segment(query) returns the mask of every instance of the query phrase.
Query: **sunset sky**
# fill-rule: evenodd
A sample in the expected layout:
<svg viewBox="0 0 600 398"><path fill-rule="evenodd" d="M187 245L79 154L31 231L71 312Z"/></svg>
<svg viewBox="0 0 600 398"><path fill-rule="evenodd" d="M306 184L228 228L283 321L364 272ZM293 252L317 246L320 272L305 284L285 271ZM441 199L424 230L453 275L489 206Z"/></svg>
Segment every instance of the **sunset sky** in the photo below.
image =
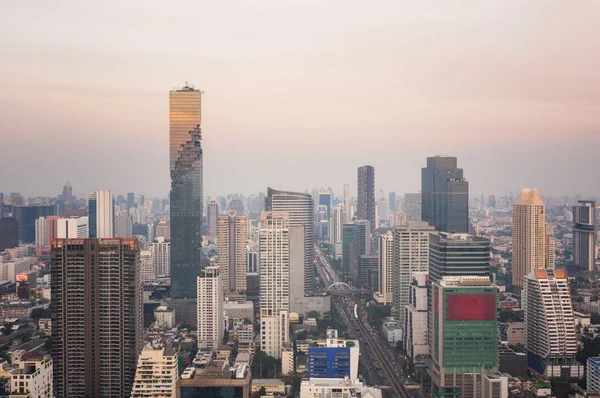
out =
<svg viewBox="0 0 600 398"><path fill-rule="evenodd" d="M356 189L356 167L365 164L375 165L377 191L415 192L420 190L421 169L427 156L442 154L458 156L473 195L516 192L525 187L538 188L542 195L600 195L600 174L598 168L600 136L600 1L348 1L302 0L204 1L112 0L103 2L28 0L5 0L0 3L0 189L30 195L56 195L68 179L77 195L95 188L166 196L169 189L168 130L168 91L189 82L203 91L204 195L221 195L232 192L256 193L268 186L295 190L330 185L338 195L346 182Z"/></svg>

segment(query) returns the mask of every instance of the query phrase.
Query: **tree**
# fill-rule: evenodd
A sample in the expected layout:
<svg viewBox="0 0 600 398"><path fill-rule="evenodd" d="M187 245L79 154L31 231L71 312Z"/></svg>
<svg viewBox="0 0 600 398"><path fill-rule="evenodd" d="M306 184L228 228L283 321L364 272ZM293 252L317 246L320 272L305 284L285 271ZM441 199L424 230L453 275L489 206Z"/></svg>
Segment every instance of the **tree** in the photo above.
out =
<svg viewBox="0 0 600 398"><path fill-rule="evenodd" d="M49 309L40 308L36 308L31 311L30 317L37 322L39 319L44 318L48 318L51 316L50 311Z"/></svg>
<svg viewBox="0 0 600 398"><path fill-rule="evenodd" d="M317 319L318 322L319 317L319 313L316 311L311 311L308 313L308 317L310 318L314 318Z"/></svg>
<svg viewBox="0 0 600 398"><path fill-rule="evenodd" d="M281 372L281 362L275 358L268 355L262 350L258 350L255 354L252 362L251 369L254 378L276 378Z"/></svg>

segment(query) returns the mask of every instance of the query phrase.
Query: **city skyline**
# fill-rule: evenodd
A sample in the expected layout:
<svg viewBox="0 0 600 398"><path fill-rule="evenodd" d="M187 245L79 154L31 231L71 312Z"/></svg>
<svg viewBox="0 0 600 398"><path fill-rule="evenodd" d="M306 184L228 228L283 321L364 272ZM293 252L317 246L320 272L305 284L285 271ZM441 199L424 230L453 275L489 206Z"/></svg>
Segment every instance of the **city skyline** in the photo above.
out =
<svg viewBox="0 0 600 398"><path fill-rule="evenodd" d="M34 196L55 193L68 178L78 194L104 188L117 192L137 191L152 196L166 196L169 190L168 116L165 90L188 82L205 91L203 144L207 147L205 180L206 192L214 196L228 192L258 192L271 185L290 191L337 182L336 192L355 180L354 171L360 164L372 164L378 171L378 187L397 192L416 192L420 184L419 170L424 158L438 154L457 156L468 174L472 194L514 192L530 185L551 196L575 192L595 197L600 176L580 177L578 171L593 167L594 149L600 138L595 118L600 102L596 73L600 57L589 49L596 46L593 30L600 4L588 1L585 13L558 2L528 1L488 2L464 13L453 5L399 4L390 2L378 7L363 7L361 2L347 2L343 8L332 2L315 4L270 2L261 7L239 3L233 13L227 5L188 5L186 15L199 15L199 26L180 23L182 12L149 1L140 12L131 13L131 2L71 7L66 15L47 4L8 3L1 6L6 19L0 31L12 40L0 42L6 61L0 65L0 82L5 88L0 95L0 135L8 148L27 148L29 161L23 161L18 150L8 152L0 161L0 179L8 189ZM52 162L53 173L44 173L43 155L62 151L67 146L71 151ZM122 170L134 168L145 171L130 180ZM258 178L244 178L250 161ZM36 63L29 62L31 53L36 53ZM20 172L15 174L13 164L19 164ZM85 171L72 167L84 163ZM23 30L23 19L32 27ZM303 161L310 152L311 162Z"/></svg>

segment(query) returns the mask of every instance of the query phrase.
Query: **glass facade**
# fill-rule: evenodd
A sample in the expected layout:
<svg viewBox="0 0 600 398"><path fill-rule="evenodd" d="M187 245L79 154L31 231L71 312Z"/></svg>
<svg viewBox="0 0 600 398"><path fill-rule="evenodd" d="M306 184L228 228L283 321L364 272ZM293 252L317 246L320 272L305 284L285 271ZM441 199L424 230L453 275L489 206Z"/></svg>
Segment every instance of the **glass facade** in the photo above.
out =
<svg viewBox="0 0 600 398"><path fill-rule="evenodd" d="M457 157L436 156L427 158L427 167L422 168L422 195L421 218L433 226L438 231L468 233L469 229L468 214L468 183L463 176L463 170L457 167Z"/></svg>
<svg viewBox="0 0 600 398"><path fill-rule="evenodd" d="M196 276L200 273L202 212L203 181L202 172L202 157L200 119L200 92L190 87L170 91L170 132L171 190L170 194L171 242L171 297L175 299L189 298L196 299Z"/></svg>

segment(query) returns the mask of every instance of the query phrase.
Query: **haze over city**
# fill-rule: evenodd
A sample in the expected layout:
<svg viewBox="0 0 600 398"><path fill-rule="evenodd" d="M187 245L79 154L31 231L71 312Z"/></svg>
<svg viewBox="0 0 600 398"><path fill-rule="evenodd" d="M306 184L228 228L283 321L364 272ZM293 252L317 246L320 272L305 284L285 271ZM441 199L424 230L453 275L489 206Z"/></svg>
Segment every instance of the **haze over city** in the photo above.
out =
<svg viewBox="0 0 600 398"><path fill-rule="evenodd" d="M517 192L524 186L536 187L545 195L596 194L600 176L593 172L600 137L597 119L600 109L600 84L595 76L600 68L600 37L597 33L600 3L592 1L568 2L553 1L433 2L284 1L204 2L113 1L98 3L28 1L2 3L0 31L0 133L4 150L0 162L0 180L5 189L29 195L53 195L68 178L79 195L100 188L166 196L169 190L168 151L168 89L189 83L205 92L202 106L205 195L263 192L267 185L296 190L326 185L340 193L344 182L356 189L356 166L372 163L377 171L377 189L401 192L418 192L425 158L437 154L456 155L471 185L471 194Z"/></svg>

